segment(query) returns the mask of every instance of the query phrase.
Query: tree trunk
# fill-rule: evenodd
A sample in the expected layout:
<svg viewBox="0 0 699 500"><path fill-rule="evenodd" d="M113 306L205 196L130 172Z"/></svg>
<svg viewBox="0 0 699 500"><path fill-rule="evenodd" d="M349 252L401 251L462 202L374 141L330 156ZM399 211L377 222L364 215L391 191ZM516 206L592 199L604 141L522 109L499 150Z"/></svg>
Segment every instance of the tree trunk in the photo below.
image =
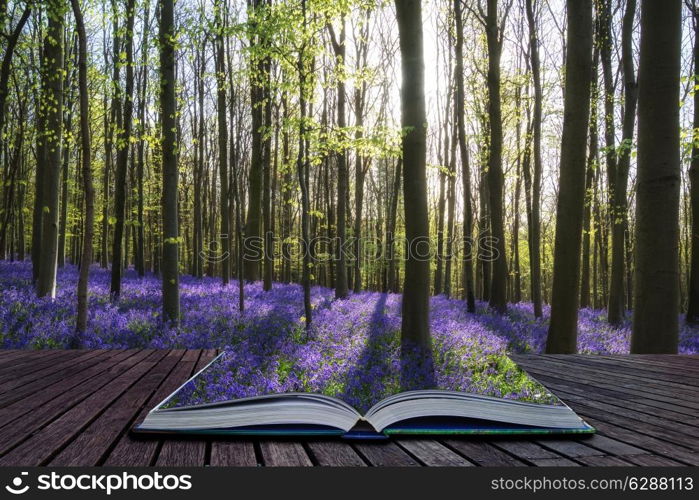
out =
<svg viewBox="0 0 699 500"><path fill-rule="evenodd" d="M688 305L686 317L689 323L699 323L699 146L697 134L699 127L699 92L695 91L693 96L694 104L693 127L695 132L691 163L689 170L691 207L691 256L690 275L688 287ZM693 3L692 8L694 37L693 60L695 79L699 73L699 8Z"/></svg>
<svg viewBox="0 0 699 500"><path fill-rule="evenodd" d="M265 85L263 90L264 104L264 123L267 128L263 142L263 177L262 210L264 226L263 286L264 291L268 291L272 290L273 274L274 265L273 258L273 240L271 194L271 174L272 164L271 157L272 153L271 148L271 135L272 117L271 113L272 109L272 101L273 95L271 89L271 58L267 57L263 62L264 72L264 79Z"/></svg>
<svg viewBox="0 0 699 500"><path fill-rule="evenodd" d="M250 91L251 95L252 133L252 145L249 174L249 186L247 220L245 226L245 258L244 267L245 279L250 282L259 280L259 267L261 255L257 255L257 249L261 248L260 240L261 234L262 190L263 172L266 167L263 151L264 119L263 109L264 91L259 82L265 80L265 71L264 62L259 54L253 53L250 60L251 73ZM249 12L253 18L250 36L250 44L253 48L264 43L264 37L256 32L258 20L254 16L262 16L262 0L251 0Z"/></svg>
<svg viewBox="0 0 699 500"><path fill-rule="evenodd" d="M162 132L162 174L163 178L162 211L163 234L162 267L163 319L174 326L179 324L180 309L179 296L179 271L178 248L179 242L177 193L178 183L176 117L177 111L175 69L175 50L176 38L174 18L174 0L161 0L160 9L160 30L159 35L160 57L160 100Z"/></svg>
<svg viewBox="0 0 699 500"><path fill-rule="evenodd" d="M459 149L461 164L463 191L463 222L464 254L463 258L464 270L464 297L467 303L467 310L471 313L475 313L475 299L473 271L473 218L471 202L471 190L469 156L468 146L466 137L464 104L465 98L463 67L463 49L464 39L461 0L454 0L454 11L456 27L455 58L456 56L455 69L456 87L455 98L456 102L455 109L458 132Z"/></svg>
<svg viewBox="0 0 699 500"><path fill-rule="evenodd" d="M145 245L144 222L144 183L146 130L145 123L146 96L148 77L148 67L149 63L148 54L148 49L145 44L142 49L142 66L140 84L139 110L138 113L140 138L138 138L136 175L137 179L137 224L136 247L136 267L138 275L142 277L145 275ZM150 2L145 2L143 17L144 26L143 39L148 40L150 29L149 8ZM199 202L199 197L195 195L195 207ZM201 247L197 250L201 253Z"/></svg>
<svg viewBox="0 0 699 500"><path fill-rule="evenodd" d="M63 0L52 0L47 3L48 19L47 36L51 41L45 45L44 63L46 68L42 77L46 79L44 101L47 107L43 140L45 151L46 164L43 172L41 206L41 235L39 259L39 272L37 286L38 297L55 296L58 239L59 181L61 170L61 153L63 125L63 87L64 53L63 49L66 6Z"/></svg>
<svg viewBox="0 0 699 500"><path fill-rule="evenodd" d="M537 33L537 22L535 12L538 0L526 0L526 11L529 29L530 60L534 90L534 99L532 123L533 169L531 180L531 190L529 230L530 234L528 239L530 258L530 288L531 298L534 308L535 317L540 318L543 314L542 308L541 287L541 227L540 214L541 206L542 156L541 149L543 112L542 114L543 96L540 70L539 43Z"/></svg>
<svg viewBox="0 0 699 500"><path fill-rule="evenodd" d="M307 80L312 68L309 68L306 60L305 45L298 53L297 67L299 82L299 130L297 164L297 171L301 194L301 230L302 268L301 279L304 297L305 329L309 331L312 323L312 309L310 289L311 270L312 264L310 246L311 241L310 224L309 162L307 147L307 139L306 118L308 113L307 106L308 95L310 91ZM307 17L306 0L301 0L303 19L304 32L307 25Z"/></svg>
<svg viewBox="0 0 699 500"><path fill-rule="evenodd" d="M347 202L349 189L348 182L347 155L346 149L342 148L336 155L337 169L337 219L336 223L337 231L335 289L335 297L342 300L348 296L348 281L345 248L347 237L346 225L347 217ZM345 43L346 39L346 31L345 20L343 16L338 40L331 25L329 25L329 29L337 62L338 73L337 80L337 124L342 143L344 142L345 130L347 126L346 119L346 87L343 74L345 61L346 49Z"/></svg>
<svg viewBox="0 0 699 500"><path fill-rule="evenodd" d="M585 197L586 149L590 107L590 83L592 64L592 0L567 0L568 19L576 21L568 24L564 105L564 118L561 148L559 193L556 220L553 285L551 301L551 317L546 348L546 353L575 353L577 346L577 324L580 276L582 227Z"/></svg>
<svg viewBox="0 0 699 500"><path fill-rule="evenodd" d="M590 287L591 271L590 262L592 219L592 208L594 201L594 182L597 166L598 147L597 114L598 91L597 78L597 72L599 57L599 50L595 46L593 58L591 85L591 105L589 129L589 147L585 187L585 203L583 219L583 238L580 307L585 308L590 307Z"/></svg>
<svg viewBox="0 0 699 500"><path fill-rule="evenodd" d="M501 101L500 66L503 33L498 23L498 0L488 0L486 18L486 30L488 50L488 74L487 78L488 94L488 113L490 121L490 150L487 177L488 181L489 209L492 243L495 251L490 291L489 306L499 314L505 313L507 308L507 280L508 272L504 226L503 201L503 190L504 178L502 166L502 145L503 139Z"/></svg>
<svg viewBox="0 0 699 500"><path fill-rule="evenodd" d="M405 228L408 245L407 250L402 311L401 342L403 355L407 355L414 346L427 353L431 352L431 340L429 318L429 284L430 278L429 247L429 229L426 172L426 116L425 107L422 17L420 0L396 0L396 6L402 69L401 103L403 135L402 144Z"/></svg>
<svg viewBox="0 0 699 500"><path fill-rule="evenodd" d="M81 336L85 332L87 325L88 299L88 281L90 265L92 261L94 230L94 203L95 191L92 178L91 151L89 96L87 68L87 40L82 13L80 9L79 0L71 0L78 38L78 79L79 93L82 175L85 205L82 246L77 294L76 347L82 346Z"/></svg>
<svg viewBox="0 0 699 500"><path fill-rule="evenodd" d="M222 282L224 286L228 284L230 276L230 259L226 252L229 247L230 232L229 209L230 194L228 188L229 184L228 175L228 134L226 114L226 94L224 40L224 29L223 14L224 5L222 1L218 0L215 5L216 25L216 35L215 39L216 49L217 101L219 174L220 178L220 232L218 240L220 244Z"/></svg>
<svg viewBox="0 0 699 500"><path fill-rule="evenodd" d="M681 176L680 169L679 100L681 56L681 24L682 4L680 0L674 0L667 2L642 2L638 110L639 119L638 138L638 165L634 262L635 261L633 326L631 348L631 353L676 353L678 340L679 282L679 203Z"/></svg>
<svg viewBox="0 0 699 500"><path fill-rule="evenodd" d="M126 178L128 165L132 124L134 79L133 64L133 32L135 12L135 0L128 0L126 6L126 36L124 50L126 58L125 63L126 68L125 89L123 96L123 117L120 129L118 133L117 148L118 146L115 185L115 220L112 256L111 281L110 293L113 300L119 299L121 289L121 279L124 253L122 248L126 215L125 209L126 205L127 185ZM120 53L115 52L115 64L120 64L118 60Z"/></svg>

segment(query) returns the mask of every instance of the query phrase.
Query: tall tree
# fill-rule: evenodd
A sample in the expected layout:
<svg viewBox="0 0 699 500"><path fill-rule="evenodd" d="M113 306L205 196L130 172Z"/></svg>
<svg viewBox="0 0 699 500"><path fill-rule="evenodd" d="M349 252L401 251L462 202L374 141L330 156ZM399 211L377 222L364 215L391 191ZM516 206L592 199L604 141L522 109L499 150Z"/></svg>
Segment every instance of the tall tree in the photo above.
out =
<svg viewBox="0 0 699 500"><path fill-rule="evenodd" d="M76 344L81 345L81 335L85 332L87 325L88 295L88 282L90 263L92 263L94 231L94 205L95 191L92 178L92 170L91 161L92 155L89 117L90 113L87 67L88 58L87 49L87 39L84 22L79 0L71 0L72 8L75 20L78 39L78 80L80 111L79 123L80 127L82 174L85 205L81 259L77 292Z"/></svg>
<svg viewBox="0 0 699 500"><path fill-rule="evenodd" d="M591 263L592 227L593 229L592 210L595 201L594 190L594 182L598 166L597 162L598 150L598 114L597 110L598 96L598 87L597 83L599 56L598 43L593 50L593 63L591 75L591 101L589 131L589 145L585 189L586 194L583 223L583 238L580 307L586 308L591 306L590 295Z"/></svg>
<svg viewBox="0 0 699 500"><path fill-rule="evenodd" d="M337 168L337 203L336 222L337 238L336 253L335 296L339 299L347 298L348 293L348 280L345 250L344 246L347 238L346 226L347 218L347 201L349 194L347 159L347 150L343 146L336 156ZM337 122L338 132L343 143L346 126L346 86L345 82L346 28L346 22L343 14L338 38L333 27L329 22L328 27L336 59L337 75Z"/></svg>
<svg viewBox="0 0 699 500"><path fill-rule="evenodd" d="M63 99L64 37L66 6L64 0L49 0L46 5L48 21L43 65L45 67L42 77L46 82L42 104L45 106L45 128L41 130L45 161L46 163L42 173L43 177L36 180L42 183L41 196L41 235L39 257L39 270L37 286L38 297L55 296L58 241L59 189L59 181L61 170L61 155L63 123Z"/></svg>
<svg viewBox="0 0 699 500"><path fill-rule="evenodd" d="M634 299L633 326L631 344L631 353L676 353L678 340L679 282L679 206L681 175L680 166L679 101L681 57L681 30L682 0L672 0L667 2L642 2L638 107L638 169L636 202Z"/></svg>
<svg viewBox="0 0 699 500"><path fill-rule="evenodd" d="M543 102L543 96L540 65L537 14L538 0L526 0L526 14L529 30L529 53L534 92L532 125L533 169L530 178L531 189L528 228L528 242L530 257L530 290L535 316L539 318L543 316L541 289L541 218L540 214L541 206L542 160L541 144L542 140Z"/></svg>
<svg viewBox="0 0 699 500"><path fill-rule="evenodd" d="M464 103L465 99L463 60L464 33L461 0L454 0L454 13L456 29L455 56L455 80L456 84L455 99L456 103L455 109L457 125L463 189L463 226L464 248L463 264L464 286L464 298L466 299L468 312L475 313L475 298L473 268L473 217L471 201L471 190L469 152L466 136Z"/></svg>
<svg viewBox="0 0 699 500"><path fill-rule="evenodd" d="M308 115L308 101L311 87L310 83L314 70L313 58L309 56L309 47L313 40L311 35L309 36L307 4L306 0L301 0L302 30L302 39L298 48L298 56L296 61L298 82L299 122L298 152L296 165L301 194L301 212L302 270L301 277L304 299L304 314L306 329L309 330L312 323L311 284L311 271L312 263L311 259L310 202L310 171L308 147L308 124L306 123Z"/></svg>
<svg viewBox="0 0 699 500"><path fill-rule="evenodd" d="M177 126L176 116L177 112L175 66L177 37L174 20L174 0L161 0L160 5L159 45L160 51L160 119L162 127L161 137L162 145L162 175L163 179L162 210L163 245L162 252L162 275L163 319L173 325L178 325L180 313L179 288L179 260L178 199L178 172L177 157L178 153Z"/></svg>
<svg viewBox="0 0 699 500"><path fill-rule="evenodd" d="M224 44L224 1L218 0L215 4L215 25L216 31L215 40L216 62L217 99L218 149L219 174L221 190L220 195L220 251L223 256L222 261L222 284L227 286L230 276L230 260L226 255L230 246L230 236L229 204L230 200L228 172L228 133L226 113L226 76Z"/></svg>
<svg viewBox="0 0 699 500"><path fill-rule="evenodd" d="M495 253L493 257L492 274L490 289L489 306L498 313L505 313L507 306L507 282L508 272L505 235L504 230L503 190L504 178L502 163L503 136L501 88L501 72L500 68L505 24L512 1L506 1L502 16L498 16L498 0L487 0L487 6L482 18L485 26L488 51L488 71L487 75L489 127L490 131L489 151L487 175L488 187L488 199L491 235Z"/></svg>
<svg viewBox="0 0 699 500"><path fill-rule="evenodd" d="M251 56L250 82L252 125L252 147L250 160L247 220L245 226L245 239L255 245L246 245L244 268L245 277L246 281L255 281L259 280L260 257L253 250L258 248L262 227L262 186L266 160L263 153L265 132L263 128L266 124L264 122L264 84L266 71L263 53L265 37L263 33L266 28L263 21L265 14L263 0L248 0L248 10L251 20L250 38Z"/></svg>
<svg viewBox="0 0 699 500"><path fill-rule="evenodd" d="M637 88L634 66L633 45L633 28L636 10L636 0L627 0L622 27L622 70L624 81L624 109L622 127L622 142L617 156L614 140L614 87L611 66L611 0L604 0L601 17L601 49L602 63L605 82L605 129L610 196L610 213L612 232L612 258L608 310L608 322L615 326L621 326L625 315L626 306L624 281L625 275L625 241L627 205L627 190L631 151L636 114Z"/></svg>
<svg viewBox="0 0 699 500"><path fill-rule="evenodd" d="M135 0L126 0L126 18L124 52L124 64L126 68L125 87L123 96L123 112L121 120L117 119L120 125L117 136L117 155L114 208L115 212L114 236L112 254L111 283L110 293L113 299L118 299L121 292L121 284L122 268L124 259L123 246L124 231L126 220L127 173L131 140L134 89L133 53L134 24L135 12ZM115 59L114 64L121 64L122 54L115 52Z"/></svg>
<svg viewBox="0 0 699 500"><path fill-rule="evenodd" d="M585 197L586 151L590 104L590 80L592 64L592 0L567 0L568 29L567 40L563 127L561 147L559 193L556 216L556 230L554 256L554 268L550 323L546 348L546 353L575 353L577 348L577 322L580 278L582 226Z"/></svg>
<svg viewBox="0 0 699 500"><path fill-rule="evenodd" d="M692 152L691 162L689 170L691 213L691 257L690 276L688 286L688 302L686 318L688 323L699 323L699 317L699 143L699 139L696 135L699 130L699 92L695 91L693 97L694 104L693 119L694 138ZM696 0L688 0L688 5L692 13L692 23L694 34L693 63L694 85L698 83L699 75L699 7Z"/></svg>
<svg viewBox="0 0 699 500"><path fill-rule="evenodd" d="M429 252L425 250L429 243L429 229L426 174L426 115L425 108L422 12L420 0L395 0L398 25L402 72L401 107L403 133L402 144L405 229L408 245L407 250L402 308L401 341L404 354L412 345L427 351L432 349L429 322L429 291L430 273Z"/></svg>
<svg viewBox="0 0 699 500"><path fill-rule="evenodd" d="M139 276L145 276L145 242L144 219L144 189L146 130L146 97L148 77L149 55L150 20L149 10L150 2L146 1L144 5L143 16L143 38L141 60L141 71L139 83L139 95L138 112L139 134L137 149L136 169L137 195L136 258L136 268ZM194 253L198 259L202 249L198 246ZM195 192L195 207L199 202L199 198Z"/></svg>

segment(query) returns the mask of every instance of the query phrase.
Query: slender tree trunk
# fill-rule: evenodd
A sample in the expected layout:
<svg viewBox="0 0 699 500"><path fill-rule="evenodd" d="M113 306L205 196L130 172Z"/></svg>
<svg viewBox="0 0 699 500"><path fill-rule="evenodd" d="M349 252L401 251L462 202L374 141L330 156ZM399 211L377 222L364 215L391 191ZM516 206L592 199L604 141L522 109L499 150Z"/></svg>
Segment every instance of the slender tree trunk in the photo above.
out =
<svg viewBox="0 0 699 500"><path fill-rule="evenodd" d="M592 207L595 202L594 195L594 185L595 173L598 167L597 162L598 149L597 112L598 93L597 76L597 71L599 59L599 51L596 46L594 49L591 84L591 103L589 133L589 147L585 187L585 203L583 219L583 236L581 281L580 308L586 308L591 306L590 297L590 261L592 222ZM596 287L596 278L594 282Z"/></svg>
<svg viewBox="0 0 699 500"><path fill-rule="evenodd" d="M624 110L622 126L622 141L618 158L614 149L613 110L614 87L612 83L607 83L607 79L611 79L611 68L609 42L602 45L603 63L605 77L606 101L605 99L606 120L611 130L607 132L608 164L610 180L609 184L611 200L610 212L612 231L612 262L608 310L608 322L615 326L621 326L625 315L626 301L626 291L624 286L626 250L625 241L627 210L627 190L631 151L636 114L637 88L634 66L633 45L633 30L636 8L636 0L627 0L622 27L622 66L624 82ZM605 28L602 33L603 37L611 37L611 30L609 26L611 22L610 7L607 2L605 9L607 14L603 21Z"/></svg>
<svg viewBox="0 0 699 500"><path fill-rule="evenodd" d="M263 174L266 161L263 154L264 117L263 109L264 91L259 82L265 80L265 71L264 62L259 54L254 54L250 61L252 74L250 83L252 124L252 147L249 174L249 186L247 220L245 226L245 236L246 240L244 270L246 280L251 282L260 280L259 272L260 256L256 250L261 247L260 243L261 233L262 192ZM256 32L258 22L255 18L250 35L250 43L251 47L264 44L264 37ZM252 0L248 1L250 16L263 16L262 9L262 0Z"/></svg>
<svg viewBox="0 0 699 500"><path fill-rule="evenodd" d="M426 174L426 116L425 107L422 17L420 0L395 0L397 16L403 81L401 92L402 125L404 132L402 142L405 228L408 245L407 250L402 308L401 342L403 355L407 355L412 347L416 346L426 353L431 352L431 341L429 317L429 297L430 265L426 249L429 245L429 229Z"/></svg>
<svg viewBox="0 0 699 500"><path fill-rule="evenodd" d="M347 220L347 203L349 188L348 182L347 153L343 147L336 155L337 169L337 208L336 221L337 233L336 256L335 295L337 299L345 299L348 294L348 280L345 247L347 236L346 224ZM345 61L346 49L345 43L346 39L346 29L344 16L341 21L339 37L337 39L331 24L329 28L338 68L337 85L337 125L343 141L346 127L346 87L343 74Z"/></svg>
<svg viewBox="0 0 699 500"><path fill-rule="evenodd" d="M530 257L530 288L531 298L534 308L535 317L539 318L543 316L541 290L541 228L540 213L541 205L542 161L541 144L542 140L543 102L539 52L539 42L537 34L537 22L535 10L539 0L526 0L526 11L529 29L530 60L534 92L534 99L532 123L533 171L531 178L531 216L529 226L530 235L528 240Z"/></svg>
<svg viewBox="0 0 699 500"><path fill-rule="evenodd" d="M445 265L444 276L444 293L447 297L451 297L451 283L454 234L456 194L456 143L457 127L455 122L454 124L452 138L450 147L451 149L450 153L447 198L447 224Z"/></svg>
<svg viewBox="0 0 699 500"><path fill-rule="evenodd" d="M694 104L693 127L695 132L694 144L689 172L690 184L691 214L691 259L688 297L687 322L695 324L699 322L699 147L697 133L699 129L699 92L694 91ZM699 74L699 8L693 2L692 7L694 37L693 60L695 80Z"/></svg>
<svg viewBox="0 0 699 500"><path fill-rule="evenodd" d="M138 138L137 163L136 169L137 185L137 223L136 266L138 274L141 277L145 275L145 245L144 222L144 183L146 130L145 123L146 94L148 78L148 67L149 63L148 52L148 44L144 43L142 49L142 69L140 85L139 109L138 113L140 137ZM150 30L150 23L149 8L150 2L145 2L143 15L144 19L144 24L143 39L148 41ZM195 204L199 202L199 198L195 195Z"/></svg>
<svg viewBox="0 0 699 500"><path fill-rule="evenodd" d="M112 255L111 282L110 294L114 300L119 298L121 290L121 280L123 264L123 240L126 215L125 206L126 208L127 183L126 178L128 166L132 125L134 80L133 63L133 32L135 12L135 0L128 0L126 6L126 34L124 50L126 58L125 63L126 68L125 89L123 96L123 118L118 134L117 148L118 146L115 185L115 216L114 235ZM115 52L115 60L121 55ZM119 64L116 60L114 64Z"/></svg>
<svg viewBox="0 0 699 500"><path fill-rule="evenodd" d="M308 113L307 104L309 89L307 79L313 68L309 68L306 59L306 47L302 47L298 54L297 67L299 82L299 130L297 164L297 171L301 193L301 212L302 268L301 279L304 297L305 328L309 331L312 323L312 308L310 291L311 269L312 263L310 249L311 234L310 229L310 204L309 181L309 167L308 163L306 118ZM301 0L304 31L307 26L307 15L306 0Z"/></svg>
<svg viewBox="0 0 699 500"><path fill-rule="evenodd" d="M456 102L455 109L458 132L459 149L461 164L463 191L463 222L464 254L463 258L464 270L464 297L467 303L467 310L471 313L475 313L475 297L473 271L473 254L474 250L473 239L473 217L471 201L471 191L469 153L466 137L464 103L465 99L463 65L464 56L463 51L464 39L461 0L454 0L454 10L456 29L455 58L456 56L455 69L456 87L455 98Z"/></svg>
<svg viewBox="0 0 699 500"><path fill-rule="evenodd" d="M42 77L46 79L44 101L47 106L44 136L46 166L43 172L41 210L41 236L39 260L39 272L37 286L38 297L55 296L59 214L59 181L61 170L61 156L63 120L63 102L64 36L66 5L63 0L50 0L47 5L48 19L47 37L51 40L45 47L44 62L46 69Z"/></svg>
<svg viewBox="0 0 699 500"><path fill-rule="evenodd" d="M682 0L673 0L666 2L642 2L638 108L639 123L638 134L638 165L635 240L635 263L633 328L631 342L631 353L677 353L679 300L679 203L681 176L680 166L679 99L681 56L681 26Z"/></svg>
<svg viewBox="0 0 699 500"><path fill-rule="evenodd" d="M179 292L179 267L178 248L179 244L177 192L178 184L176 117L177 111L175 69L175 50L176 38L174 18L174 0L160 0L160 30L159 35L160 57L160 104L162 131L162 174L163 178L162 213L163 232L162 273L163 319L173 325L178 325L180 313Z"/></svg>
<svg viewBox="0 0 699 500"><path fill-rule="evenodd" d="M263 151L264 153L263 174L262 210L264 226L264 249L263 272L263 288L266 292L272 290L273 274L274 265L273 256L273 240L271 196L272 154L271 147L272 105L271 76L271 58L267 57L263 62L263 75L265 84L263 89L264 105L264 124L268 129L263 140Z"/></svg>
<svg viewBox="0 0 699 500"><path fill-rule="evenodd" d="M81 337L87 326L88 298L88 282L90 265L92 261L94 232L94 205L95 191L92 178L90 125L89 120L90 113L87 68L87 40L84 23L79 0L71 0L78 38L78 77L80 112L81 157L85 212L79 276L77 291L77 301L76 342L77 346L83 345Z"/></svg>
<svg viewBox="0 0 699 500"><path fill-rule="evenodd" d="M390 211L388 223L387 238L388 249L387 252L388 264L387 281L388 287L387 291L398 293L399 289L399 284L397 272L397 266L395 252L395 237L397 222L398 201L401 187L402 169L402 159L399 158L396 163L395 171L393 179L393 186L391 192Z"/></svg>
<svg viewBox="0 0 699 500"><path fill-rule="evenodd" d="M218 152L220 184L220 231L219 235L222 271L222 282L224 286L228 284L230 275L230 258L225 253L229 247L230 230L229 211L229 198L230 200L228 173L228 134L226 114L226 91L225 68L224 37L223 31L224 27L223 16L224 5L222 1L218 0L215 5L216 25L216 58L217 92L218 142Z"/></svg>
<svg viewBox="0 0 699 500"><path fill-rule="evenodd" d="M566 0L568 19L576 21L568 24L564 105L564 118L561 149L559 195L557 208L551 316L546 349L546 353L575 353L577 348L577 322L579 299L582 230L585 195L586 149L590 107L590 84L592 64L592 0Z"/></svg>
<svg viewBox="0 0 699 500"><path fill-rule="evenodd" d="M487 171L489 202L489 210L492 242L496 253L493 257L493 267L489 303L489 307L500 314L505 313L507 308L507 278L508 272L504 226L503 201L503 190L504 178L502 166L502 145L503 139L501 101L500 66L503 37L498 21L498 0L488 0L486 18L486 29L488 49L488 113L490 120L490 151Z"/></svg>

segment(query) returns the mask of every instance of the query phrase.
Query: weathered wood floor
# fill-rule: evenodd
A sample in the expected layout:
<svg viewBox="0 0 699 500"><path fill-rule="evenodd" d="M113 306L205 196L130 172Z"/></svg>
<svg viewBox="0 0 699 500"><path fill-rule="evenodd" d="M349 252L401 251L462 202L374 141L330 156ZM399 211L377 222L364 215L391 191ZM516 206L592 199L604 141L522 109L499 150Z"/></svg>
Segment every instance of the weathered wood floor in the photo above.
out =
<svg viewBox="0 0 699 500"><path fill-rule="evenodd" d="M520 355L513 358L599 430L597 435L588 438L566 439L508 439L486 438L442 439L396 439L385 442L349 442L338 440L263 440L189 439L137 440L130 437L127 430L155 405L216 354L209 350L139 350L117 351L80 350L76 351L0 351L0 465L110 465L315 466L433 466L678 465L699 465L699 356L558 356Z"/></svg>

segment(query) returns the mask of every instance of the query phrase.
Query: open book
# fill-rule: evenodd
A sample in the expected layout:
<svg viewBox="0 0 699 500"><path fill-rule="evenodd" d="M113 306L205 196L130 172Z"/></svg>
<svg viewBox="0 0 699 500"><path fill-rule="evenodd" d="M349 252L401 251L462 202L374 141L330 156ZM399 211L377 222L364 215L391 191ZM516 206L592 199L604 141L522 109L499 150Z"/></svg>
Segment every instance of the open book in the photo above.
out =
<svg viewBox="0 0 699 500"><path fill-rule="evenodd" d="M259 435L336 435L352 438L373 438L393 435L440 434L593 434L595 430L558 399L514 364L520 379L525 378L529 388L527 396L507 395L503 397L449 390L416 390L401 392L384 398L362 413L339 398L319 393L292 392L264 394L233 399L226 396L225 353L219 356L148 413L143 422L133 428L136 433ZM531 386L540 391L532 396Z"/></svg>

